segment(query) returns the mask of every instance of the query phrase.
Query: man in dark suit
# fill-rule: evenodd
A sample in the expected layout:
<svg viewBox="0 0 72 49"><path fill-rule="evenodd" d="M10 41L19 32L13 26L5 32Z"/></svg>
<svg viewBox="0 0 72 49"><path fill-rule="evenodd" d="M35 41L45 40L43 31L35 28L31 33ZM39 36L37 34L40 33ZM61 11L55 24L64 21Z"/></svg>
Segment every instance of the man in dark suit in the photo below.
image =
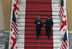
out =
<svg viewBox="0 0 72 49"><path fill-rule="evenodd" d="M40 32L41 30L42 25L43 26L42 22L40 18L40 16L38 16L38 17L35 21L36 27L36 31L37 39L39 39Z"/></svg>
<svg viewBox="0 0 72 49"><path fill-rule="evenodd" d="M45 27L46 33L48 37L48 39L50 39L51 31L52 25L53 27L53 23L52 18L51 20L49 15L48 18L45 22L46 26Z"/></svg>

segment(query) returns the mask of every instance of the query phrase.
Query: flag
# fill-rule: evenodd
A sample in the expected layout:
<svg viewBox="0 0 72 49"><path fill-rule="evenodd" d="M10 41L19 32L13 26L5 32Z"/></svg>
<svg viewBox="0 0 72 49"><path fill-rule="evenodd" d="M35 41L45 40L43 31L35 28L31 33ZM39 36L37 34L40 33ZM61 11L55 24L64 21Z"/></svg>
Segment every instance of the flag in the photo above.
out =
<svg viewBox="0 0 72 49"><path fill-rule="evenodd" d="M16 41L18 41L16 39L18 35L18 28L17 19L16 21L17 14L19 10L18 5L18 0L13 0L14 2L12 5L12 10L11 15L11 19L10 30L11 28L10 33L10 38L9 45L9 49L17 49Z"/></svg>
<svg viewBox="0 0 72 49"><path fill-rule="evenodd" d="M66 15L65 11L66 12L64 8L64 0L61 0L61 4L59 5L61 5L59 13L60 19L61 21L60 32L64 33L63 34L64 36L64 34L67 29L67 24Z"/></svg>
<svg viewBox="0 0 72 49"><path fill-rule="evenodd" d="M61 45L60 49L67 49L68 48L68 44L66 43L68 43L67 36L67 22L66 15L66 11L64 5L64 0L61 0L61 4L59 5L61 5L59 13L60 18L61 22L60 31L64 37Z"/></svg>
<svg viewBox="0 0 72 49"><path fill-rule="evenodd" d="M61 47L60 49L67 49L68 45L67 35L65 31L65 33L64 36Z"/></svg>

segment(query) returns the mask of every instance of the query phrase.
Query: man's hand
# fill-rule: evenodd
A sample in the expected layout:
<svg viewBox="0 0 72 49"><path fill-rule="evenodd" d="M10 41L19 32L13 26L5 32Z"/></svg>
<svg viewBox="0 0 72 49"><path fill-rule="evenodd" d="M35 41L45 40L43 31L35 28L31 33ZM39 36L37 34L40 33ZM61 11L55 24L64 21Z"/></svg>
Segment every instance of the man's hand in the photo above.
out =
<svg viewBox="0 0 72 49"><path fill-rule="evenodd" d="M40 24L40 22L37 23Z"/></svg>

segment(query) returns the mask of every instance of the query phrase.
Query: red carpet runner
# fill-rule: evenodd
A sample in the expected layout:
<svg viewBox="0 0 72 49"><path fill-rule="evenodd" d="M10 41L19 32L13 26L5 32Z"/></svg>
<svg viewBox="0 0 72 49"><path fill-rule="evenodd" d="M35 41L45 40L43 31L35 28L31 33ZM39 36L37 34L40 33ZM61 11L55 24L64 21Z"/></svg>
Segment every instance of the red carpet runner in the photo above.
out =
<svg viewBox="0 0 72 49"><path fill-rule="evenodd" d="M42 21L45 22L45 20L46 20L48 15L51 15L52 17L52 9L51 0L26 0L26 10L25 23L25 47L24 45L25 49L53 49L53 33L51 33L51 37L50 38L52 39L48 40L48 36L47 38L46 34L44 26L41 30L41 33L39 39L40 40L37 40L36 35L35 25L34 22L38 15L39 16L40 16Z"/></svg>

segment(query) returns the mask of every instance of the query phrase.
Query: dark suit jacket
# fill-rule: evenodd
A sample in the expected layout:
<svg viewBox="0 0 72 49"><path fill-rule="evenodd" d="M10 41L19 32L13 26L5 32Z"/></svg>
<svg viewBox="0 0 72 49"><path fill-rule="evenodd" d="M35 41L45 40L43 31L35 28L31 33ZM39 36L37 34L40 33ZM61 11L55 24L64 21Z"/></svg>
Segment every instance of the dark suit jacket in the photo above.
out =
<svg viewBox="0 0 72 49"><path fill-rule="evenodd" d="M45 22L46 26L44 27L48 28L51 28L53 24L53 23L52 19L47 19Z"/></svg>
<svg viewBox="0 0 72 49"><path fill-rule="evenodd" d="M38 29L40 29L43 25L42 21L40 19L36 19L35 22L37 30ZM40 24L38 24L39 21Z"/></svg>

